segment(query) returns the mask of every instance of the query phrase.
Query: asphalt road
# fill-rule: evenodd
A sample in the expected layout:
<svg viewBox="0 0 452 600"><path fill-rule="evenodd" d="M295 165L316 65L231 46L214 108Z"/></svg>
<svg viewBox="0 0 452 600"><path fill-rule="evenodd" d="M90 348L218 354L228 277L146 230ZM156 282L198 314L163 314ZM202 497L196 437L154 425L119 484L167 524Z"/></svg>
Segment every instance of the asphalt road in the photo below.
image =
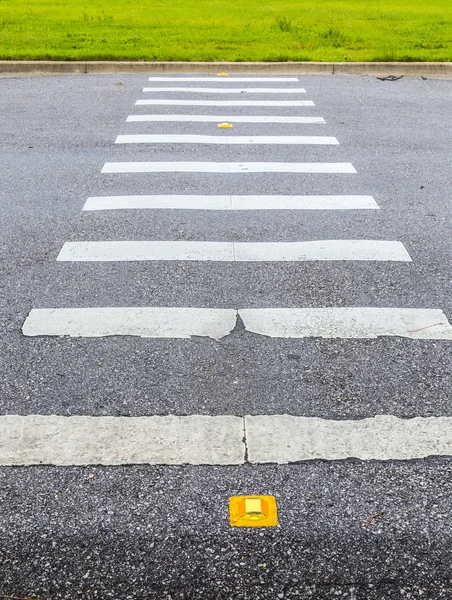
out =
<svg viewBox="0 0 452 600"><path fill-rule="evenodd" d="M374 339L272 339L238 328L220 341L204 338L180 339L24 337L21 328L31 308L126 306L196 306L219 308L362 306L442 309L452 323L450 214L452 81L408 79L391 82L352 76L302 76L299 83L316 106L297 109L133 106L149 83L142 74L0 79L1 127L0 350L2 415L77 415L141 417L151 415L292 415L339 420L394 415L402 418L451 416L452 380L451 341L386 337ZM108 598L167 600L317 599L388 600L407 598L437 600L452 598L451 461L445 456L418 460L394 461L307 461L291 465L61 467L57 466L0 467L0 595L49 599ZM57 255L66 241L139 240L290 242L322 239L401 240L413 262L208 263L204 262L56 262ZM331 211L211 211L163 210L81 212L87 197L125 194L304 194L372 194L381 210ZM269 162L352 162L358 174L202 174L198 173L100 174L105 162L164 161ZM337 137L341 146L114 145L117 135L145 133L215 135L321 135ZM218 130L215 123L187 122L125 123L127 115L153 113L324 116L326 124L236 124L231 131ZM232 529L228 523L228 499L232 494L273 494L278 501L279 525L276 529Z"/></svg>

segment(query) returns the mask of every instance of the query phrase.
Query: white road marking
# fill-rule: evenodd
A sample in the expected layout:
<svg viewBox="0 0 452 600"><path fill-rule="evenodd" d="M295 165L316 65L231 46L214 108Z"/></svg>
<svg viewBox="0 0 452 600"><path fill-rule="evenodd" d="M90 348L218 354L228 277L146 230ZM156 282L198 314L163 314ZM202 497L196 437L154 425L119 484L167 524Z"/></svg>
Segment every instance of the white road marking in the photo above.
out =
<svg viewBox="0 0 452 600"><path fill-rule="evenodd" d="M230 116L200 115L167 115L149 114L147 115L131 115L127 117L127 122L213 122L218 123L227 122L254 123L258 123L315 124L325 124L325 119L321 117L283 116Z"/></svg>
<svg viewBox="0 0 452 600"><path fill-rule="evenodd" d="M373 240L317 240L302 242L262 242L256 243L192 241L96 241L66 242L57 257L57 261L226 261L230 262L313 261L412 261L402 242Z"/></svg>
<svg viewBox="0 0 452 600"><path fill-rule="evenodd" d="M137 135L121 135L116 138L115 144L129 144L133 143L154 144L170 143L173 144L208 144L231 145L243 145L247 144L258 145L336 145L340 144L335 137L321 136L240 136L218 135L181 135L161 134L159 135L139 134Z"/></svg>
<svg viewBox="0 0 452 600"><path fill-rule="evenodd" d="M226 88L210 88L202 87L198 88L192 87L146 87L141 91L146 92L165 92L188 93L198 93L221 94L246 94L250 93L279 94L305 94L306 90L303 88Z"/></svg>
<svg viewBox="0 0 452 600"><path fill-rule="evenodd" d="M234 243L235 261L374 261L412 261L403 244L397 241L363 240L316 240L303 242L239 243Z"/></svg>
<svg viewBox="0 0 452 600"><path fill-rule="evenodd" d="M375 338L381 336L397 336L414 339L437 339L452 340L452 327L441 310L431 309L358 307L330 307L328 308L283 308L241 309L239 313L248 331L275 338L300 338L311 337L334 338Z"/></svg>
<svg viewBox="0 0 452 600"><path fill-rule="evenodd" d="M181 82L214 82L218 83L241 82L297 82L300 80L296 77L229 77L231 76L224 77L220 76L212 77L207 76L203 77L197 77L195 76L191 77L153 76L149 77L149 81Z"/></svg>
<svg viewBox="0 0 452 600"><path fill-rule="evenodd" d="M452 417L435 417L403 419L388 415L358 420L330 420L283 415L273 416L246 416L246 436L249 462L258 464L265 463L288 463L312 459L335 460L353 458L364 460L404 460L424 458L428 456L452 456Z"/></svg>
<svg viewBox="0 0 452 600"><path fill-rule="evenodd" d="M162 307L101 307L91 308L32 309L23 326L23 335L28 336L60 336L67 335L73 337L99 337L117 335L126 335L157 338L189 338L193 336L202 336L219 339L229 334L236 324L237 311L232 309L185 308Z"/></svg>
<svg viewBox="0 0 452 600"><path fill-rule="evenodd" d="M124 417L104 417L74 416L68 417L35 415L27 416L6 415L0 417L0 466L50 464L59 466L98 464L104 465L143 464L193 465L204 464L224 465L244 463L243 419L235 416L206 416L200 415L178 416Z"/></svg>
<svg viewBox="0 0 452 600"><path fill-rule="evenodd" d="M234 196L180 195L132 195L130 196L115 196L93 197L88 198L83 208L84 211L112 210L125 209L173 209L196 210L332 210L381 209L372 196L263 196Z"/></svg>
<svg viewBox="0 0 452 600"><path fill-rule="evenodd" d="M365 460L405 460L452 455L452 417L422 417L403 419L388 415L352 421L331 420L284 415L262 415L241 417L225 415L217 416L193 415L183 416L115 417L20 415L0 416L0 466L56 465L60 466L93 465L127 465L140 464L163 465L240 465L245 463L245 450L252 464L278 463L282 464L310 460L340 460L350 458Z"/></svg>
<svg viewBox="0 0 452 600"><path fill-rule="evenodd" d="M184 100L162 99L143 99L136 101L135 105L166 105L189 106L269 106L290 107L311 106L315 106L314 102L310 101L303 101L299 100L295 101L271 101L259 100L247 101L241 100L237 101L209 100Z"/></svg>
<svg viewBox="0 0 452 600"><path fill-rule="evenodd" d="M66 242L56 260L63 261L150 261L154 260L181 261L234 261L234 252L233 243L227 242L181 241L106 241L102 242Z"/></svg>
<svg viewBox="0 0 452 600"><path fill-rule="evenodd" d="M355 169L351 163L299 163L257 162L235 163L205 162L114 162L112 163L105 163L101 173L144 173L167 172L188 172L197 173L201 172L210 173L257 173L274 172L297 173L356 173Z"/></svg>
<svg viewBox="0 0 452 600"><path fill-rule="evenodd" d="M265 309L232 309L137 307L103 307L89 308L32 309L23 326L23 335L28 336L47 336L96 337L116 335L128 335L159 338L188 338L192 336L206 336L217 340L229 334L235 326L237 313L241 317L247 331L271 337L290 338L313 337L336 338L374 338L380 336L396 336L418 339L452 340L452 327L441 310L430 309L349 307L345 308Z"/></svg>

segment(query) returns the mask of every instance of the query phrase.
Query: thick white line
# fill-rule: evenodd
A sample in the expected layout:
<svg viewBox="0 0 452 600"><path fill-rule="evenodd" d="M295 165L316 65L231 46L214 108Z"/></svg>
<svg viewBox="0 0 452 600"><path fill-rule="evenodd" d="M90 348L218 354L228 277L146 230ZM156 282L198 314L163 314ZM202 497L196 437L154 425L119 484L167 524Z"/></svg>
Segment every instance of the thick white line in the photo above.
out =
<svg viewBox="0 0 452 600"><path fill-rule="evenodd" d="M252 136L206 135L173 135L169 134L159 135L140 134L136 135L121 135L117 137L115 143L120 144L142 143L143 144L160 144L164 143L177 144L208 144L231 145L246 145L244 144L256 145L338 145L339 143L335 137L321 136Z"/></svg>
<svg viewBox="0 0 452 600"><path fill-rule="evenodd" d="M27 336L45 336L98 337L114 335L128 335L161 338L188 338L192 336L203 336L219 339L229 334L235 326L237 313L241 317L248 331L271 337L288 338L314 337L335 338L374 338L380 336L395 336L420 339L452 340L452 327L441 310L429 309L348 307L344 308L270 309L223 309L144 307L32 309L23 326L23 334Z"/></svg>
<svg viewBox="0 0 452 600"><path fill-rule="evenodd" d="M303 88L229 88L208 88L200 87L202 88L188 87L146 87L141 91L146 92L162 92L191 93L227 94L242 94L253 93L276 94L305 94L306 90Z"/></svg>
<svg viewBox="0 0 452 600"><path fill-rule="evenodd" d="M102 417L74 416L68 417L35 415L27 416L6 415L0 417L0 466L49 464L56 465L77 465L100 464L104 465L143 464L195 465L202 464L226 465L243 463L245 451L243 440L243 418L231 416L205 416L201 415L181 416L123 417Z"/></svg>
<svg viewBox="0 0 452 600"><path fill-rule="evenodd" d="M363 240L317 240L304 242L252 243L234 243L235 261L363 261L412 261L403 244L397 241Z"/></svg>
<svg viewBox="0 0 452 600"><path fill-rule="evenodd" d="M424 458L428 456L452 456L452 417L437 417L402 419L392 416L378 416L361 420L339 421L283 415L274 416L250 416L245 419L247 438L248 458L251 463L287 463L314 459L335 460L351 458L358 458L364 460L404 460Z"/></svg>
<svg viewBox="0 0 452 600"><path fill-rule="evenodd" d="M181 241L106 241L102 242L66 242L56 260L61 261L176 261L234 261L234 252L233 243L227 242Z"/></svg>
<svg viewBox="0 0 452 600"><path fill-rule="evenodd" d="M355 169L351 163L276 163L272 162L264 163L255 162L237 163L193 162L117 162L113 163L105 163L101 173L153 173L157 172L228 173L257 173L274 172L297 173L356 173Z"/></svg>
<svg viewBox="0 0 452 600"><path fill-rule="evenodd" d="M167 209L212 210L334 210L381 209L372 196L244 196L169 195L150 195L134 196L115 196L93 197L88 198L83 208L84 211L114 210L123 209Z"/></svg>
<svg viewBox="0 0 452 600"><path fill-rule="evenodd" d="M99 337L117 335L126 335L157 338L189 338L193 336L202 336L219 339L229 334L236 324L237 311L233 309L142 307L101 307L92 308L32 309L23 326L23 334L27 336L60 336L67 335L73 337Z"/></svg>
<svg viewBox="0 0 452 600"><path fill-rule="evenodd" d="M410 256L401 242L393 241L367 240L319 240L314 241L285 243L257 243L190 241L98 241L66 242L57 257L58 261L221 261L233 262L314 261L411 261Z"/></svg>
<svg viewBox="0 0 452 600"><path fill-rule="evenodd" d="M239 100L241 101L199 100L187 100L159 99L145 99L141 100L137 100L135 105L162 105L195 106L273 106L286 107L315 106L314 102L310 101L269 101L261 100L247 101Z"/></svg>
<svg viewBox="0 0 452 600"><path fill-rule="evenodd" d="M153 77L149 77L149 81L181 82L215 82L219 83L240 82L297 82L300 80L296 77L239 77L221 76L211 77L207 76L203 77L176 77L168 76L162 77L157 76Z"/></svg>
<svg viewBox="0 0 452 600"><path fill-rule="evenodd" d="M238 116L192 115L165 115L149 114L147 115L131 115L127 117L127 122L213 122L217 123L228 122L232 123L236 122L245 123L266 123L307 124L325 124L325 119L321 117L281 116Z"/></svg>
<svg viewBox="0 0 452 600"><path fill-rule="evenodd" d="M193 415L187 416L105 417L78 416L7 415L0 417L0 466L61 465L127 465L140 464L163 465L240 465L245 463L245 441L248 452L248 460L255 464L277 463L281 464L310 460L338 460L350 458L365 460L402 460L419 459L431 456L452 456L452 417L422 417L403 419L388 415L358 420L339 421L284 415L263 415L240 417L226 415L216 416Z"/></svg>
<svg viewBox="0 0 452 600"><path fill-rule="evenodd" d="M239 313L248 331L275 338L300 338L311 337L334 338L375 338L381 336L397 336L415 339L437 339L452 340L452 327L441 310L430 309L356 307L335 308L293 308L241 309Z"/></svg>

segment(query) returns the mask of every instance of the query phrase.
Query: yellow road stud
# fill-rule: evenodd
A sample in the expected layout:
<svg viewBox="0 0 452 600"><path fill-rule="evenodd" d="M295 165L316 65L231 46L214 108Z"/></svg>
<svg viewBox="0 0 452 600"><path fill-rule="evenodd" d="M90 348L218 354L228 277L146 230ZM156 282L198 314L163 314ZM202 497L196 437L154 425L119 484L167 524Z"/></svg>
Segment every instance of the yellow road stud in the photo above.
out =
<svg viewBox="0 0 452 600"><path fill-rule="evenodd" d="M230 525L234 527L273 527L278 525L276 500L274 496L261 496L253 495L251 496L234 496L230 498Z"/></svg>
<svg viewBox="0 0 452 600"><path fill-rule="evenodd" d="M223 77L228 76L228 74L223 72L219 73L216 75L219 76Z"/></svg>
<svg viewBox="0 0 452 600"><path fill-rule="evenodd" d="M229 123L219 123L218 126L218 128L233 128L233 125Z"/></svg>

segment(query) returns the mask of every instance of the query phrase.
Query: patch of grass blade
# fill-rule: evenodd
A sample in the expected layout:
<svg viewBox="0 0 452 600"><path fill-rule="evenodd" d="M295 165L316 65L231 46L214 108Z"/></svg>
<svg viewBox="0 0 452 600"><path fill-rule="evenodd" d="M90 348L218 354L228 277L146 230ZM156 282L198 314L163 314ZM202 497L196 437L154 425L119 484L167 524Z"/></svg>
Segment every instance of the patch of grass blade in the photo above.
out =
<svg viewBox="0 0 452 600"><path fill-rule="evenodd" d="M452 1L446 0L352 0L305 0L296 4L291 0L275 0L270 4L249 0L238 3L224 0L143 0L139 4L131 0L91 0L89 4L85 1L49 0L0 0L0 59L110 60L267 61L346 61L393 60L452 61Z"/></svg>

